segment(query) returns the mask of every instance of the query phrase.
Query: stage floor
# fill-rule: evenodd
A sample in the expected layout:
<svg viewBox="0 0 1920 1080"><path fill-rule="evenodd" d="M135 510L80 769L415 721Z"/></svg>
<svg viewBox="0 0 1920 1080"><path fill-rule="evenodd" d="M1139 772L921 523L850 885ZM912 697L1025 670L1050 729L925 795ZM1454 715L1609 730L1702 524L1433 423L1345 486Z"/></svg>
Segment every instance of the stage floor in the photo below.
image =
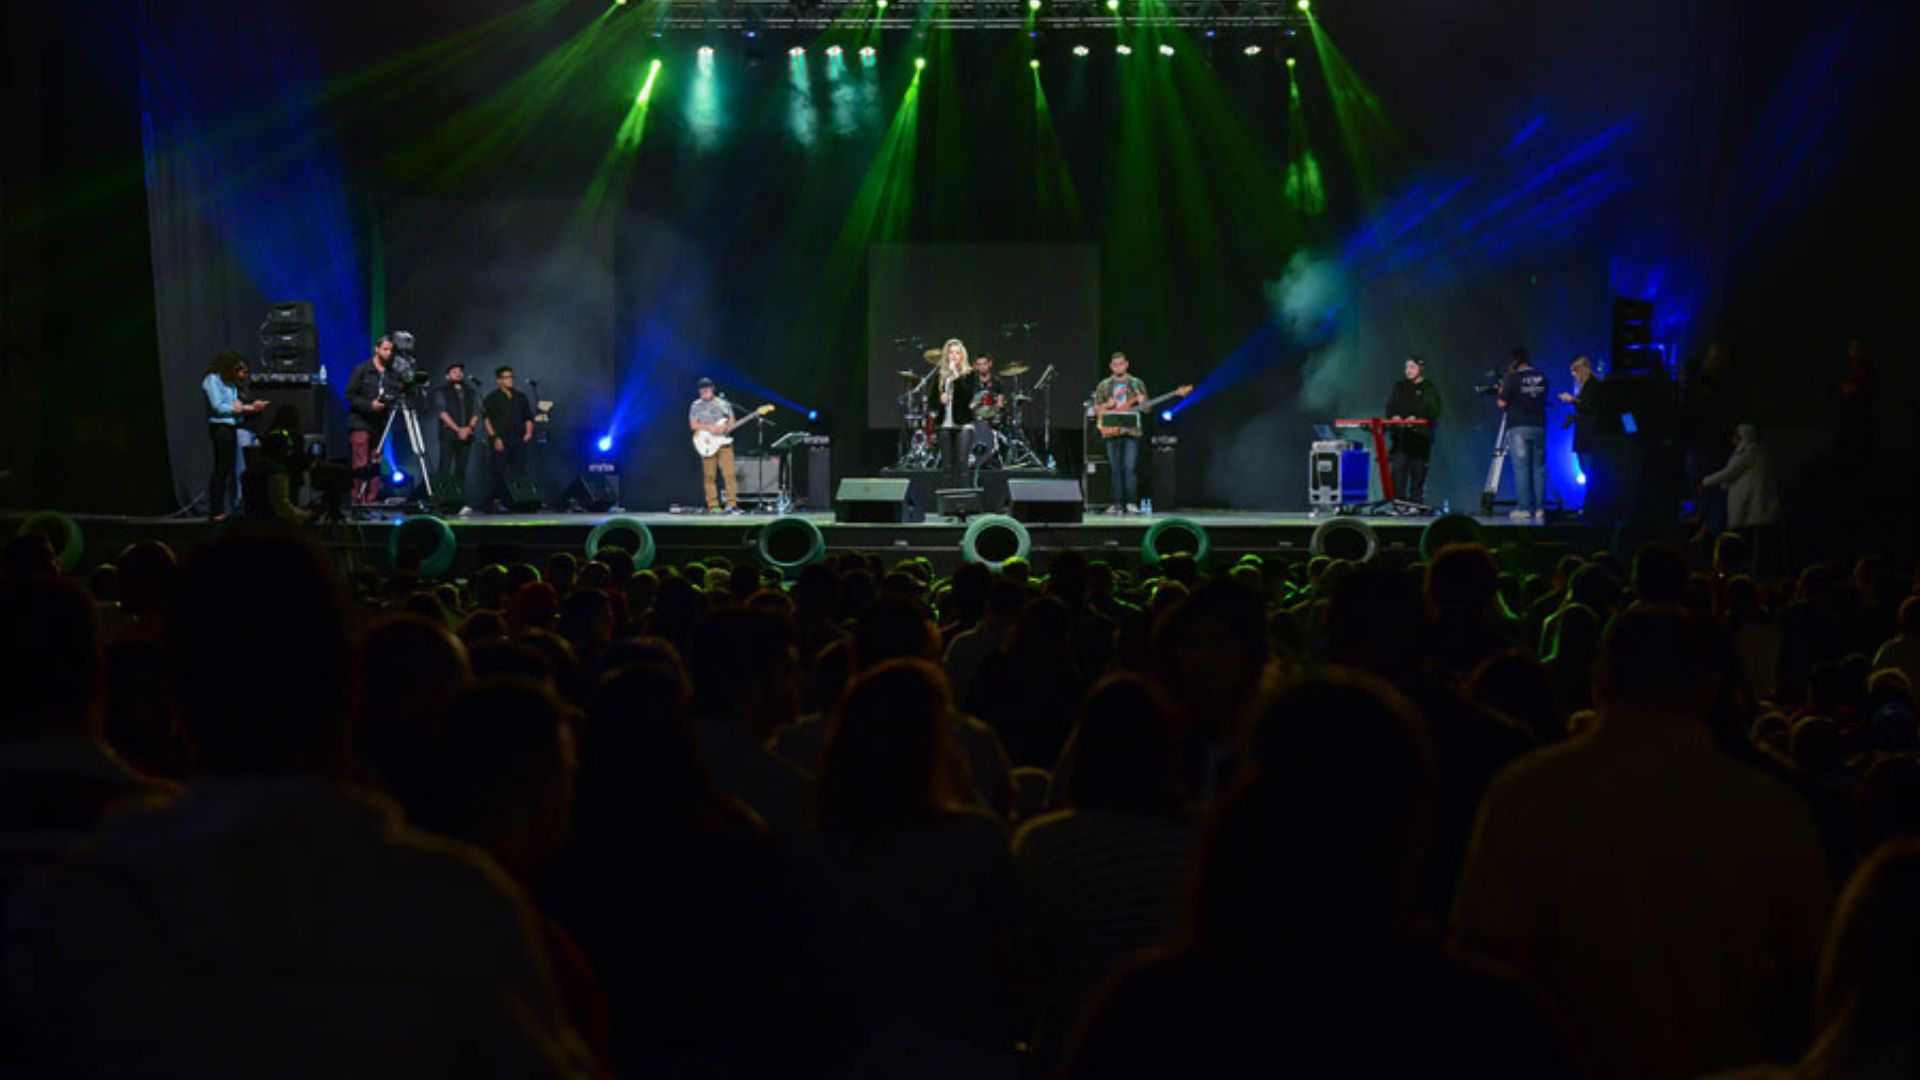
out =
<svg viewBox="0 0 1920 1080"><path fill-rule="evenodd" d="M1204 529L1212 555L1234 557L1247 552L1303 557L1313 552L1315 533L1332 520L1365 524L1376 549L1406 562L1416 558L1429 518L1250 511L1214 508L1145 515L1090 514L1078 522L1026 522L1034 554L1071 549L1109 560L1138 559L1144 538L1157 524L1178 518ZM459 548L456 574L493 561L543 558L554 550L583 551L591 531L616 517L644 525L653 538L658 562L681 562L711 553L752 557L763 528L777 516L766 512L731 515L654 512L604 513L539 512L444 517ZM967 523L929 515L926 521L909 523L839 523L830 512L792 514L817 526L828 551L861 550L887 555L929 555L945 570L958 560ZM218 528L201 519L165 518L74 514L84 538L83 567L111 560L128 542L156 537L181 550ZM1476 518L1483 542L1494 548L1555 553L1607 546L1611 525L1566 518L1539 523L1492 517ZM408 515L396 509L362 520L315 528L311 534L329 549L372 565L386 565L392 531ZM10 535L25 514L0 514Z"/></svg>

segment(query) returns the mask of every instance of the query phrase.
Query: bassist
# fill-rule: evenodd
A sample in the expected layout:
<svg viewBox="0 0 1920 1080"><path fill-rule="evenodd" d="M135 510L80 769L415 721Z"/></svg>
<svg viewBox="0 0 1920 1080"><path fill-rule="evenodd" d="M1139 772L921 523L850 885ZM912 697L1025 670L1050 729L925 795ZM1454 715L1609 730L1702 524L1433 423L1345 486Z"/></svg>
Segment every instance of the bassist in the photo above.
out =
<svg viewBox="0 0 1920 1080"><path fill-rule="evenodd" d="M1109 359L1110 376L1097 384L1093 395L1098 431L1104 442L1111 474L1111 502L1108 513L1139 513L1138 458L1145 410L1151 406L1144 381L1129 373L1129 360L1123 352L1114 352ZM1184 385L1169 396L1184 396L1192 387Z"/></svg>

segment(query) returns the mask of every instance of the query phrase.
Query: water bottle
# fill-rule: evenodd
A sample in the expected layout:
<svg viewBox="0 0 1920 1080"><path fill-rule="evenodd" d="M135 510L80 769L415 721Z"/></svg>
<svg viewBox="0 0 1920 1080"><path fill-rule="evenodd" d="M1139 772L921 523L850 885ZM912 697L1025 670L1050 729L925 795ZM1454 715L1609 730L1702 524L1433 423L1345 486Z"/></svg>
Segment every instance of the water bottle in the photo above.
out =
<svg viewBox="0 0 1920 1080"><path fill-rule="evenodd" d="M319 366L317 378L318 383L323 385L327 384L327 378L326 365L323 363Z"/></svg>
<svg viewBox="0 0 1920 1080"><path fill-rule="evenodd" d="M1054 455L1050 453L1046 460L1046 466L1049 473L1053 473L1056 468L1056 464Z"/></svg>
<svg viewBox="0 0 1920 1080"><path fill-rule="evenodd" d="M1441 514L1444 515L1450 514L1450 500L1444 498L1441 507Z"/></svg>
<svg viewBox="0 0 1920 1080"><path fill-rule="evenodd" d="M1143 498L1140 503L1141 512L1145 515L1151 515L1153 511L1152 499L1148 498Z"/></svg>

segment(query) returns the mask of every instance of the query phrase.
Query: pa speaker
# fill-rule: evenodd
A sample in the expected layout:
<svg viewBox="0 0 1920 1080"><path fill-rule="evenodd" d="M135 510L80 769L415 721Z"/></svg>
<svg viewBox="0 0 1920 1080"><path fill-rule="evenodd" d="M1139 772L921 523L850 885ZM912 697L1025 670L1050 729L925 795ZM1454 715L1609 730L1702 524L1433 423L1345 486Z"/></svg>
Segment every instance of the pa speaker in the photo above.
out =
<svg viewBox="0 0 1920 1080"><path fill-rule="evenodd" d="M529 512L541 510L543 502L537 487L532 480L524 478L510 478L505 481L506 499L509 510L513 512Z"/></svg>
<svg viewBox="0 0 1920 1080"><path fill-rule="evenodd" d="M918 515L909 496L910 480L890 478L848 478L841 481L835 500L835 513L837 522L895 524L918 520Z"/></svg>
<svg viewBox="0 0 1920 1080"><path fill-rule="evenodd" d="M1029 523L1080 523L1083 518L1083 504L1081 487L1077 481L1068 479L1018 479L1008 478L1009 515L1018 521Z"/></svg>
<svg viewBox="0 0 1920 1080"><path fill-rule="evenodd" d="M1149 487L1146 493L1154 502L1157 513L1171 511L1180 505L1177 482L1178 474L1178 436L1160 435L1152 438L1148 468Z"/></svg>
<svg viewBox="0 0 1920 1080"><path fill-rule="evenodd" d="M607 511L619 505L620 499L618 478L616 474L600 472L584 473L570 485L563 496L563 502L572 509L585 511L602 512Z"/></svg>

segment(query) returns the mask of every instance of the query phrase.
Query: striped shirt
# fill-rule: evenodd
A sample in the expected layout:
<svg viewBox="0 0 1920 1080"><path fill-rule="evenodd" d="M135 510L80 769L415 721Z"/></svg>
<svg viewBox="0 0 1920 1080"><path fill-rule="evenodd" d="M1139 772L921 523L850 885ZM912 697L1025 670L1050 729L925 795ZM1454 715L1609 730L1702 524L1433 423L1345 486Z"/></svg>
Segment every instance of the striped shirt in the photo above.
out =
<svg viewBox="0 0 1920 1080"><path fill-rule="evenodd" d="M1015 870L1034 924L1045 969L1038 973L1044 997L1035 1041L1037 1054L1056 1053L1088 999L1137 950L1162 942L1171 928L1197 844L1197 830L1188 819L1112 811L1081 812L1070 810L1040 816L1023 826L1014 839Z"/></svg>

